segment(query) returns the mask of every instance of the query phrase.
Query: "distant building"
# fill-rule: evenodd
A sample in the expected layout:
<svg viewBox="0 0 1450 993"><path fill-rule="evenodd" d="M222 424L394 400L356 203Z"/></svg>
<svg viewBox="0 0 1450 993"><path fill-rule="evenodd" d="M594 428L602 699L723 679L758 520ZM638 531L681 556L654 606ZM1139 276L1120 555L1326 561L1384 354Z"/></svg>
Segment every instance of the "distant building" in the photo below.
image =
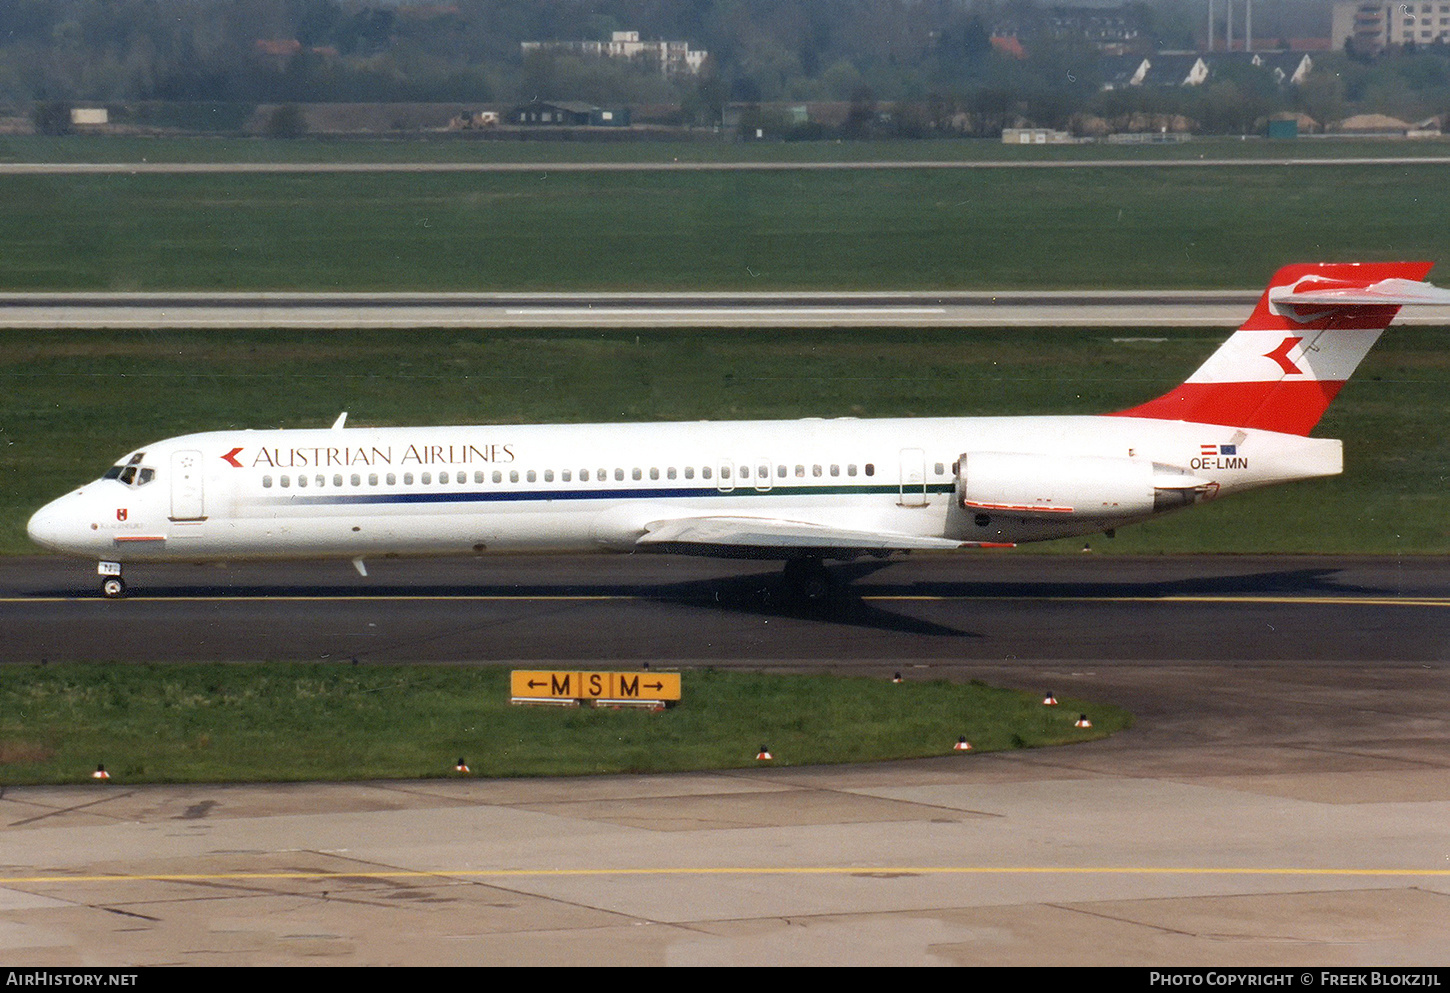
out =
<svg viewBox="0 0 1450 993"><path fill-rule="evenodd" d="M1208 81L1210 70L1206 57L1191 53L1163 53L1146 56L1116 56L1105 59L1103 65L1104 90L1143 86L1152 87L1196 86Z"/></svg>
<svg viewBox="0 0 1450 993"><path fill-rule="evenodd" d="M1046 15L1049 30L1058 37L1070 37L1084 39L1105 53L1121 54L1145 43L1140 13L1136 6L1103 7L1058 5L1050 8Z"/></svg>
<svg viewBox="0 0 1450 993"><path fill-rule="evenodd" d="M667 76L698 74L708 56L706 50L691 50L687 41L641 41L637 31L614 31L610 41L526 41L519 43L525 56L534 51L556 51L610 58L616 58L655 63L662 74Z"/></svg>
<svg viewBox="0 0 1450 993"><path fill-rule="evenodd" d="M1109 57L1102 62L1103 88L1108 90L1142 86L1154 87L1197 86L1210 80L1216 68L1232 63L1247 63L1268 71L1279 85L1300 85L1312 70L1313 60L1306 53L1284 52L1262 52L1248 53L1239 51L1208 53L1163 53L1146 56Z"/></svg>
<svg viewBox="0 0 1450 993"><path fill-rule="evenodd" d="M1002 143L1007 144L1066 144L1075 143L1076 139L1071 133L1043 128L1004 128L1002 134Z"/></svg>
<svg viewBox="0 0 1450 993"><path fill-rule="evenodd" d="M533 101L507 111L506 119L509 124L524 126L562 127L571 126L628 127L630 123L630 111L626 108L605 109L585 102L573 101Z"/></svg>
<svg viewBox="0 0 1450 993"><path fill-rule="evenodd" d="M1361 52L1378 52L1390 46L1412 43L1418 45L1450 41L1450 2L1443 0L1410 3L1362 2L1358 0L1338 0L1333 6L1331 22L1331 44L1335 50L1343 50L1351 42L1354 49Z"/></svg>

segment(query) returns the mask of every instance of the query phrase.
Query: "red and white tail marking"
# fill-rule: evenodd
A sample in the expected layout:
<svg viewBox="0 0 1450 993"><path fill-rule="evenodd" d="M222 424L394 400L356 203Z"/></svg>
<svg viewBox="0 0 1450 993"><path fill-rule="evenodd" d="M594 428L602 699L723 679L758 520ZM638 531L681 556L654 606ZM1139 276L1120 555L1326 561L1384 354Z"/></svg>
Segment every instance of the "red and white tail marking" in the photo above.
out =
<svg viewBox="0 0 1450 993"><path fill-rule="evenodd" d="M1322 263L1285 266L1274 276L1248 320L1186 381L1168 394L1117 415L1224 425L1307 435L1404 303L1450 303L1450 293L1421 282L1433 263L1407 262L1399 263Z"/></svg>

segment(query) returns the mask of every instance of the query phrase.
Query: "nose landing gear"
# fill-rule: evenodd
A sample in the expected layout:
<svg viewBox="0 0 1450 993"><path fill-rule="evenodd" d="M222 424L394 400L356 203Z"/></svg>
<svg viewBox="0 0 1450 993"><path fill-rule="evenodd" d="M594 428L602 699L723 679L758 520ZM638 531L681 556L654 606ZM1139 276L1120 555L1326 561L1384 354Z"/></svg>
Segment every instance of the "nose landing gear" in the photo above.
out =
<svg viewBox="0 0 1450 993"><path fill-rule="evenodd" d="M126 586L124 581L121 577L121 563L103 561L98 563L97 572L102 578L101 585L101 594L107 599L119 599L125 595Z"/></svg>

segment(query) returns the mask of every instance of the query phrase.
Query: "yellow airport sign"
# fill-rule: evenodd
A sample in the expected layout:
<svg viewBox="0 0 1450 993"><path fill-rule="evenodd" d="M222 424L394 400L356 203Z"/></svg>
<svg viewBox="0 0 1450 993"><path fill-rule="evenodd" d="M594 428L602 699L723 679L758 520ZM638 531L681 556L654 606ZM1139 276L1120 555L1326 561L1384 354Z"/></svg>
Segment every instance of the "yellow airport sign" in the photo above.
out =
<svg viewBox="0 0 1450 993"><path fill-rule="evenodd" d="M511 674L511 695L516 698L572 700L677 701L681 698L681 678L679 673L595 671L514 670Z"/></svg>

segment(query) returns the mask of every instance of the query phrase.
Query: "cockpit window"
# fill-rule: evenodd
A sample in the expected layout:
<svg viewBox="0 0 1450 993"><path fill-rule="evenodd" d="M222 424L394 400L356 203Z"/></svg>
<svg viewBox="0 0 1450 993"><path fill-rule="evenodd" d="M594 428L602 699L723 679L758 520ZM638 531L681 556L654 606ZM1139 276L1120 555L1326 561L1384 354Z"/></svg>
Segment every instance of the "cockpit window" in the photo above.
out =
<svg viewBox="0 0 1450 993"><path fill-rule="evenodd" d="M114 479L127 486L136 487L144 486L155 479L155 468L140 465L145 457L145 452L135 454L128 459L112 467L104 474L103 479Z"/></svg>

